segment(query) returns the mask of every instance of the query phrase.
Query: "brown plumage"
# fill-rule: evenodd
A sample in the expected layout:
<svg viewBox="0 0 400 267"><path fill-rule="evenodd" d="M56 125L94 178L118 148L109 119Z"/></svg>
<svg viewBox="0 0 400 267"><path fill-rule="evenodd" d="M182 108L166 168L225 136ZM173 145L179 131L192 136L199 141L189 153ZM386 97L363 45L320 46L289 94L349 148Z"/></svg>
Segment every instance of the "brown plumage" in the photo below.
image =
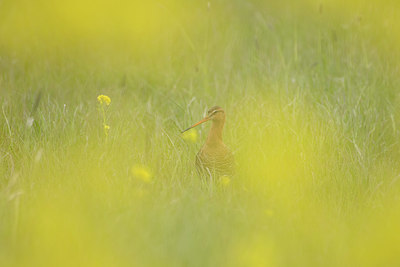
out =
<svg viewBox="0 0 400 267"><path fill-rule="evenodd" d="M188 128L184 132L200 124L210 120L212 121L211 128L205 143L196 156L196 166L199 172L203 175L216 177L224 175L230 176L234 174L234 158L232 153L228 147L223 143L222 136L223 129L225 121L225 113L223 109L217 105L208 110L206 117L197 123Z"/></svg>

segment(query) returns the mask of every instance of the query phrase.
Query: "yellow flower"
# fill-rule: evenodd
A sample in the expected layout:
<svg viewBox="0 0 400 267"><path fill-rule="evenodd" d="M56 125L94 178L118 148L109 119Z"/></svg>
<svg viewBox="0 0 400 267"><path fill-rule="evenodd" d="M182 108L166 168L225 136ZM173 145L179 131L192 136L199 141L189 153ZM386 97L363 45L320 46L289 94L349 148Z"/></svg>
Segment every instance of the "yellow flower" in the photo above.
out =
<svg viewBox="0 0 400 267"><path fill-rule="evenodd" d="M267 209L263 212L269 217L272 217L275 213L273 209Z"/></svg>
<svg viewBox="0 0 400 267"><path fill-rule="evenodd" d="M104 132L107 138L108 135L108 132L110 128L110 126L104 123L103 125L104 127Z"/></svg>
<svg viewBox="0 0 400 267"><path fill-rule="evenodd" d="M133 166L131 170L133 176L142 181L146 183L150 183L152 179L152 174L150 170L147 166L137 164Z"/></svg>
<svg viewBox="0 0 400 267"><path fill-rule="evenodd" d="M190 129L192 130L187 131L182 134L182 138L186 141L193 143L196 143L197 141L198 135L196 130L194 129Z"/></svg>
<svg viewBox="0 0 400 267"><path fill-rule="evenodd" d="M231 180L229 177L230 176L224 175L220 177L220 184L225 187L229 185Z"/></svg>
<svg viewBox="0 0 400 267"><path fill-rule="evenodd" d="M101 104L105 103L107 106L110 105L111 101L110 97L109 97L105 95L99 95L97 98L98 102Z"/></svg>

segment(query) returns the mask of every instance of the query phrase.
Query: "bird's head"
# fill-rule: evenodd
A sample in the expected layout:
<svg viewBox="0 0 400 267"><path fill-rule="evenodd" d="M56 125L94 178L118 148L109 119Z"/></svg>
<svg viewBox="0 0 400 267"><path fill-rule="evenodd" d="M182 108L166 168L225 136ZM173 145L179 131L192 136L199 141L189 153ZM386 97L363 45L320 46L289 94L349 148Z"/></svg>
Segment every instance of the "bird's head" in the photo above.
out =
<svg viewBox="0 0 400 267"><path fill-rule="evenodd" d="M207 111L207 117L211 120L218 122L226 121L225 120L225 114L224 110L220 107L219 106L215 106L211 108Z"/></svg>
<svg viewBox="0 0 400 267"><path fill-rule="evenodd" d="M214 122L224 122L225 120L225 114L224 110L220 107L218 106L214 106L207 111L207 115L201 120L183 131L182 132L182 133L187 131L201 124L210 120L211 120Z"/></svg>

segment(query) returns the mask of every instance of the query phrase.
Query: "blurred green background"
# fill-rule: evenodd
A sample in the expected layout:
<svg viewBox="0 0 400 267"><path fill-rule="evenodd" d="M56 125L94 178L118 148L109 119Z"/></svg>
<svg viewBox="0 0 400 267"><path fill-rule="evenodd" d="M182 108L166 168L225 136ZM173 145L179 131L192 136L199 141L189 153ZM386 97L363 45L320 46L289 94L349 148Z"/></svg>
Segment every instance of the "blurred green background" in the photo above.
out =
<svg viewBox="0 0 400 267"><path fill-rule="evenodd" d="M296 0L138 1L110 1L0 0L0 266L400 266L400 260L400 143L400 16L400 2L395 0ZM194 157L206 138L209 125L203 125L188 136L181 136L180 131L200 119L208 107L221 105L227 113L224 141L235 153L238 173L227 182L200 180L194 169ZM97 103L97 95L110 96L110 105Z"/></svg>

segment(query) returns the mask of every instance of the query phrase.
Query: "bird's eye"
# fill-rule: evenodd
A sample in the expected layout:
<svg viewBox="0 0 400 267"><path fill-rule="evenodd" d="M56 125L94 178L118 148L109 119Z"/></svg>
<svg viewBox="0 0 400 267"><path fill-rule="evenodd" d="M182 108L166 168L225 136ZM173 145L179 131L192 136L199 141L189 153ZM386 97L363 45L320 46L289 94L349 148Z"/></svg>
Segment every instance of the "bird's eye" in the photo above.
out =
<svg viewBox="0 0 400 267"><path fill-rule="evenodd" d="M208 112L207 110L207 115L210 117L214 115L219 112L222 112L222 110L209 110Z"/></svg>

